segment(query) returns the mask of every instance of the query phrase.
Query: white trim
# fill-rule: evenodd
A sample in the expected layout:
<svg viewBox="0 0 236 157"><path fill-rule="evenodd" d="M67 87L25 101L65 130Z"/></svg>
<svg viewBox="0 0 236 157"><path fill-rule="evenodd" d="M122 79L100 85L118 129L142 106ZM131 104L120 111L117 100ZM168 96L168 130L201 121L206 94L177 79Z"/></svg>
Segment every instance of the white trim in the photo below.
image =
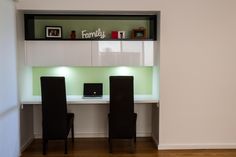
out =
<svg viewBox="0 0 236 157"><path fill-rule="evenodd" d="M35 133L34 136L35 139L41 139L42 138L42 134Z"/></svg>
<svg viewBox="0 0 236 157"><path fill-rule="evenodd" d="M159 150L167 150L184 149L236 149L236 143L208 143L204 144L159 144L158 147Z"/></svg>
<svg viewBox="0 0 236 157"><path fill-rule="evenodd" d="M151 137L152 133L150 132L137 132L137 135L135 136L140 137Z"/></svg>
<svg viewBox="0 0 236 157"><path fill-rule="evenodd" d="M158 144L159 146L158 142L158 138L157 138L154 136L152 136L152 138L157 148L158 148Z"/></svg>
<svg viewBox="0 0 236 157"><path fill-rule="evenodd" d="M93 138L106 137L108 137L108 133L102 132L90 132L92 133L84 132L78 132L74 134L75 138L91 138L89 137ZM137 132L137 137L149 137L151 136L151 132ZM37 140L38 139L42 138L42 134L36 133L35 132L34 136ZM71 135L67 136L70 137L71 137Z"/></svg>
<svg viewBox="0 0 236 157"><path fill-rule="evenodd" d="M79 137L80 139L80 137L84 138L91 137L107 137L107 133L99 132L101 133L97 132L96 133L94 132L89 133L87 132L82 132L84 133L81 132L79 133L75 133L75 137Z"/></svg>
<svg viewBox="0 0 236 157"><path fill-rule="evenodd" d="M15 110L20 108L20 105L15 105L13 106L12 106L8 108L3 111L0 111L0 118L5 116L9 114L7 113L10 113L14 111L15 111Z"/></svg>
<svg viewBox="0 0 236 157"><path fill-rule="evenodd" d="M20 150L21 150L22 153L33 141L35 139L33 137L29 137L31 138L27 138L29 139L22 145Z"/></svg>

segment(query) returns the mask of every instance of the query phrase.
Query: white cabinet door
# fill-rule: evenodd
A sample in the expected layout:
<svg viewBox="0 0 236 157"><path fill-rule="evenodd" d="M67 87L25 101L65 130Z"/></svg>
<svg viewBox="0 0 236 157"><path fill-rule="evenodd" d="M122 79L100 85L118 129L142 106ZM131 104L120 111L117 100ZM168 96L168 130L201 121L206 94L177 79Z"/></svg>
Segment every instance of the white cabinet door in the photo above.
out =
<svg viewBox="0 0 236 157"><path fill-rule="evenodd" d="M153 55L154 51L153 46L153 41L92 41L92 65L95 66L152 66L153 64Z"/></svg>
<svg viewBox="0 0 236 157"><path fill-rule="evenodd" d="M91 41L69 41L69 43L66 43L68 41L66 41L64 47L64 63L65 65L76 66L90 66L92 65L91 60L91 54L92 56L91 49Z"/></svg>
<svg viewBox="0 0 236 157"><path fill-rule="evenodd" d="M122 41L93 41L92 44L92 65L95 66L118 66L122 65L126 66L139 65L140 63L140 52L132 50L129 51L128 47L122 43L124 42ZM125 48L125 52L124 50Z"/></svg>
<svg viewBox="0 0 236 157"><path fill-rule="evenodd" d="M155 51L154 46L154 41L144 41L143 44L143 53L144 51L143 56L144 54L143 59L143 65L146 66L153 66L154 64L154 55Z"/></svg>
<svg viewBox="0 0 236 157"><path fill-rule="evenodd" d="M25 58L26 56L26 64L33 66L91 66L91 41L25 41L26 53Z"/></svg>

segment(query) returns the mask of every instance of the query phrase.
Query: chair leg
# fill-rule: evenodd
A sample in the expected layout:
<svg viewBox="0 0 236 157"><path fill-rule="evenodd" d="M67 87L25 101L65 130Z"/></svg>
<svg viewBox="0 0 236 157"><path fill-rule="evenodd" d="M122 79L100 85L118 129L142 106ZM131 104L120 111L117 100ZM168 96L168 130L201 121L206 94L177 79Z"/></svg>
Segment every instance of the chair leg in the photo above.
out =
<svg viewBox="0 0 236 157"><path fill-rule="evenodd" d="M43 155L46 155L47 148L48 142L48 140L43 139Z"/></svg>
<svg viewBox="0 0 236 157"><path fill-rule="evenodd" d="M65 147L64 154L67 154L67 137L64 142L65 142L64 145L65 143Z"/></svg>
<svg viewBox="0 0 236 157"><path fill-rule="evenodd" d="M136 143L136 120L135 118L135 122L134 135L134 143Z"/></svg>
<svg viewBox="0 0 236 157"><path fill-rule="evenodd" d="M112 141L110 137L109 140L109 153L112 153Z"/></svg>
<svg viewBox="0 0 236 157"><path fill-rule="evenodd" d="M134 146L135 141L135 137L134 139L129 140L131 141L131 153L134 153L135 151L134 152L135 148L135 144Z"/></svg>
<svg viewBox="0 0 236 157"><path fill-rule="evenodd" d="M72 123L71 133L72 135L72 142L74 145L74 124Z"/></svg>

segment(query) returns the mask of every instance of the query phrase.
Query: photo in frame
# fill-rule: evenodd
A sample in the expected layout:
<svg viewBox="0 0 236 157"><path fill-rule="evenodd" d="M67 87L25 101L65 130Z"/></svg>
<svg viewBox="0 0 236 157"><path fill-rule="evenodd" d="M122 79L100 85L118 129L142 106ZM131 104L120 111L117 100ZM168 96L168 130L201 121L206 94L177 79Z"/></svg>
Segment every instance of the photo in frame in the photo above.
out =
<svg viewBox="0 0 236 157"><path fill-rule="evenodd" d="M118 39L125 39L126 37L125 31L118 31Z"/></svg>
<svg viewBox="0 0 236 157"><path fill-rule="evenodd" d="M131 38L134 39L145 39L146 37L146 29L142 28L138 28L140 29L133 29L132 31Z"/></svg>
<svg viewBox="0 0 236 157"><path fill-rule="evenodd" d="M55 39L62 38L62 27L60 26L46 26L45 29L45 37L51 39Z"/></svg>

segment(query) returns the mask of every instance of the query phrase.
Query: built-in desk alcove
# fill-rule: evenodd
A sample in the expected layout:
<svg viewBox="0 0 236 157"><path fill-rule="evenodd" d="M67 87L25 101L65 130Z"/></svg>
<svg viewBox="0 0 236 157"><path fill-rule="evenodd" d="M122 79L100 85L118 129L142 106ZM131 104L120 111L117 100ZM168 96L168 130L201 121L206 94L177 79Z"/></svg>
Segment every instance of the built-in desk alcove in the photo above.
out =
<svg viewBox="0 0 236 157"><path fill-rule="evenodd" d="M109 109L109 86L108 84L110 75L134 75L135 110L138 114L137 125L137 137L153 137L153 138L158 146L158 133L159 101L159 48L159 38L160 12L147 12L138 12L146 16L138 19L141 21L149 19L148 24L156 24L149 28L148 39L110 39L102 40L102 42L111 41L119 42L128 41L140 43L145 46L144 42L151 42L151 50L154 54L146 56L152 63L148 65L133 65L121 63L118 65L102 65L98 66L92 63L88 64L79 65L76 58L79 56L78 62L84 58L79 55L75 55L76 57L67 57L72 53L65 51L60 59L66 58L66 62L55 62L50 66L50 60L53 62L54 57L58 59L56 50L51 50L52 53L44 52L39 52L45 49L37 43L45 42L45 44L50 45L54 42L63 45L63 43L77 42L81 44L83 42L98 42L97 39L86 40L78 39L74 40L68 39L61 39L57 40L47 39L32 39L31 36L25 36L26 32L22 32L24 25L25 12L22 12L22 16L18 17L22 25L20 25L18 29L22 28L19 37L23 40L19 44L20 49L19 54L19 78L21 110L21 148L24 149L35 138L41 138L41 111L40 84L39 80L40 76L65 76L68 99L68 110L75 113L75 137L107 137L107 116ZM104 86L104 95L103 99L96 100L86 100L82 99L82 84L86 82L101 82ZM46 54L52 58L47 62L49 63L41 62L37 65L32 59L29 65L28 50L35 52L29 43L33 43L38 46L36 58ZM90 45L86 45L87 49L82 49L79 51L85 53L92 48ZM42 34L37 37L43 38L45 34ZM74 60L72 65L69 60ZM142 51L147 48L141 47ZM137 13L129 13L130 14L134 15ZM122 16L126 14L121 12ZM132 29L128 34L130 36ZM153 18L145 18L151 16ZM64 36L69 36L65 34Z"/></svg>
<svg viewBox="0 0 236 157"><path fill-rule="evenodd" d="M21 99L22 107L21 111L22 123L28 122L24 126L23 130L28 128L28 130L32 129L31 137L37 138L41 138L41 108L40 101L41 103L40 92L40 76L64 76L66 80L66 85L68 97L67 100L69 105L68 110L75 113L75 137L107 137L107 117L109 110L109 76L114 75L130 75L134 76L135 110L138 114L137 127L137 137L148 137L152 136L152 116L153 108L157 108L158 102L157 96L153 95L154 88L153 86L155 79L153 79L153 71L156 70L152 67L31 67L32 82L31 91L28 95ZM82 99L83 82L101 82L104 86L103 99Z"/></svg>

